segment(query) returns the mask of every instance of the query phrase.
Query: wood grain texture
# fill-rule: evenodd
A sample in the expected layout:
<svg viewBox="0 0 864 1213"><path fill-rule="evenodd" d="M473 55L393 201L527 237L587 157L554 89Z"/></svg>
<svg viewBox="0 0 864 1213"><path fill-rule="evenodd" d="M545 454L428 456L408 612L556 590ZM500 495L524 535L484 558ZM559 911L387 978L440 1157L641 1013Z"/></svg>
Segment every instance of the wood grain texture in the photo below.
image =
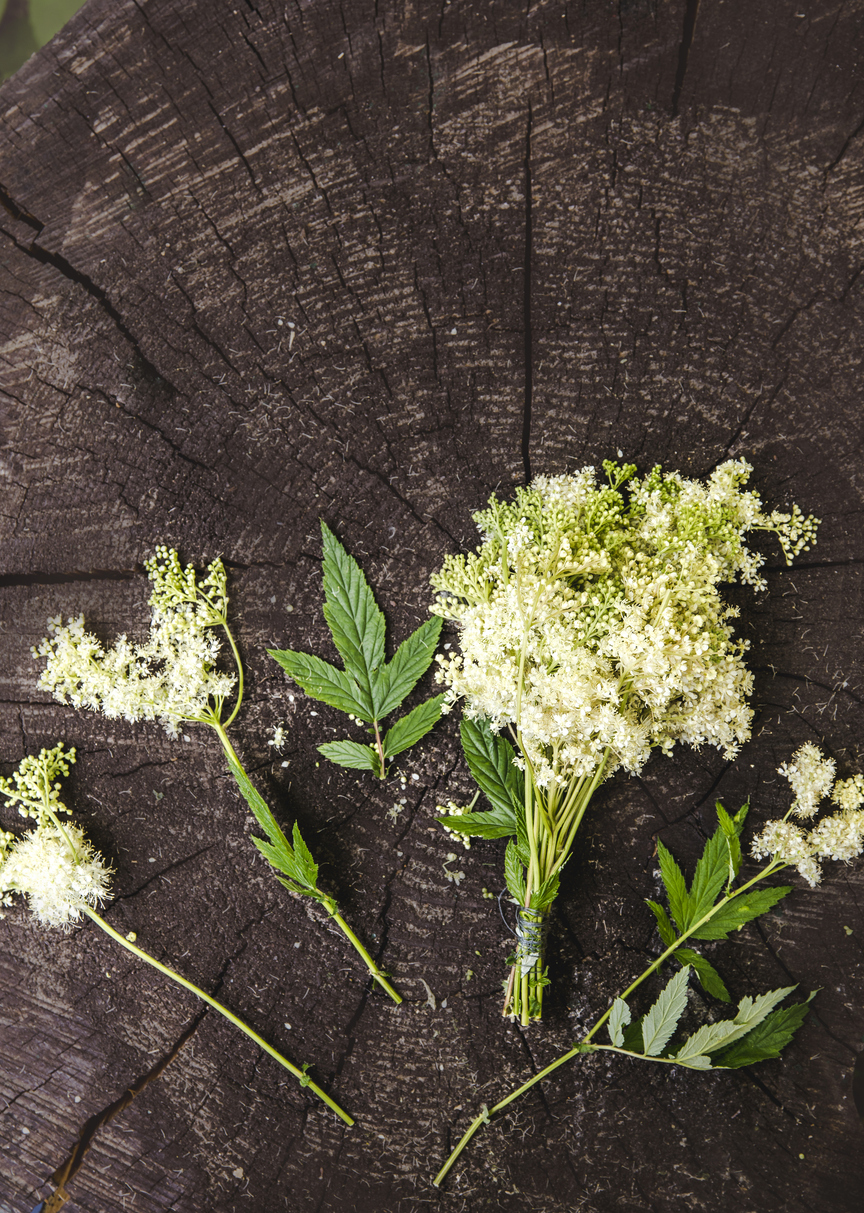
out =
<svg viewBox="0 0 864 1213"><path fill-rule="evenodd" d="M562 1071L480 1135L441 1193L429 1181L470 1118L555 1057L643 964L655 943L643 898L656 895L655 837L692 864L719 798L766 818L787 807L775 767L806 739L824 743L845 775L862 768L862 213L864 4L859 0L621 0L616 4L330 0L91 0L61 34L0 89L0 469L0 762L62 740L79 748L70 795L84 826L118 868L111 923L218 996L319 1079L358 1121L349 1132L226 1024L207 1013L177 1060L101 1133L70 1188L73 1213L240 1211L524 1213L703 1210L847 1213L864 1195L850 1072L864 1032L862 865L833 865L820 892L796 891L782 914L709 951L735 996L795 982L820 990L810 1019L780 1063L711 1076L593 1058ZM452 721L405 758L406 789L316 763L315 745L343 733L337 715L294 694L264 648L302 648L335 658L321 617L319 517L363 564L397 642L426 616L429 575L446 554L474 541L470 512L533 472L574 469L620 450L646 468L657 460L699 476L728 456L747 456L768 506L798 502L824 519L818 546L790 572L768 545L768 594L732 590L757 676L755 738L733 765L711 750L652 759L639 779L615 778L598 796L565 877L549 954L555 979L543 1028L524 1033L499 1017L505 932L482 888L502 887L502 845L478 841L453 864L467 875L457 887L443 871L452 844L432 821L437 801L471 794ZM398 1009L370 989L343 939L281 890L248 842L250 820L209 738L190 728L187 740L61 708L36 691L31 651L51 614L81 612L102 638L146 628L148 588L141 561L160 540L199 563L223 553L250 687L235 742L283 821L298 820L349 920L388 966L407 1001ZM29 1211L85 1122L174 1047L201 1007L86 927L65 936L40 932L16 909L3 920L0 1210ZM290 741L275 762L266 736L286 723Z"/></svg>

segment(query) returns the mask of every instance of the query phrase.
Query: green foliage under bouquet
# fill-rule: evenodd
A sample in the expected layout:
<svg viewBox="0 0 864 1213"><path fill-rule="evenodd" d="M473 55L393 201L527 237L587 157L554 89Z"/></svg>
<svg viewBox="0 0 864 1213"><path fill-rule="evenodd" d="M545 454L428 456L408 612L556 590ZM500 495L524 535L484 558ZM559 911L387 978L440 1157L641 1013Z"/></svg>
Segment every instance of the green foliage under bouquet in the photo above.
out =
<svg viewBox="0 0 864 1213"><path fill-rule="evenodd" d="M776 534L788 563L814 540L818 521L793 506L790 513L764 513L759 495L744 488L752 468L742 460L724 462L703 482L657 468L638 478L635 465L604 461L605 485L589 466L575 474L537 478L509 504L492 497L488 509L474 515L483 541L473 554L448 557L431 582L439 593L432 612L458 622L462 653L440 658L439 681L449 688L443 711L463 698L462 742L469 766L492 811L454 814L439 819L450 831L486 837L511 837L504 862L508 888L517 905L518 944L506 988L504 1011L526 1023L542 1014L545 923L579 826L596 788L620 768L638 774L655 747L668 755L679 741L696 748L707 742L731 759L750 735L752 678L743 661L749 642L735 638L730 621L739 613L721 599L720 584L737 580L764 589L758 570L764 558L744 544L749 531Z"/></svg>

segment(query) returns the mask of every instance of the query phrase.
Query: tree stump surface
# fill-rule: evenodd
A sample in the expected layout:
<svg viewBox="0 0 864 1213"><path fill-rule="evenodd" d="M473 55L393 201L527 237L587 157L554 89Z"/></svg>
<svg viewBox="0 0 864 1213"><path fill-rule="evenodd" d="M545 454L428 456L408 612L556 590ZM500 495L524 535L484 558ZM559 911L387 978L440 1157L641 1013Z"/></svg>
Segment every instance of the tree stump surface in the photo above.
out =
<svg viewBox="0 0 864 1213"><path fill-rule="evenodd" d="M117 870L110 922L218 997L319 1080L358 1121L349 1131L246 1039L87 925L66 935L37 928L19 905L3 920L0 1210L31 1210L86 1123L195 1030L166 1071L100 1132L70 1188L70 1212L288 1210L293 1213L674 1210L846 1213L864 1197L851 1073L864 1029L864 864L828 864L821 890L798 886L782 911L710 952L735 997L788 984L819 991L803 1029L780 1061L715 1075L592 1057L564 1068L480 1133L440 1192L429 1182L470 1120L567 1048L643 965L657 940L643 898L657 895L656 838L692 866L720 798L732 810L751 795L757 823L789 806L777 768L804 740L825 744L844 776L862 769L862 213L864 5L858 0L620 0L619 4L265 0L94 0L0 91L2 470L0 759L3 771L58 739L79 749L68 802ZM549 958L554 981L543 1026L524 1032L499 1015L508 940L489 890L503 887L503 843L456 847L434 822L436 803L471 796L453 717L398 763L408 786L318 763L317 743L346 734L344 720L290 686L264 649L300 648L335 660L321 613L319 517L363 565L397 643L427 615L430 576L446 554L476 543L471 512L534 474L594 465L620 451L645 471L656 462L702 477L725 458L745 456L768 509L797 502L823 519L818 546L788 570L768 543L767 594L733 590L756 677L754 739L731 765L712 749L653 757L640 778L616 777L596 796L557 903ZM388 967L406 1000L398 1009L372 989L344 938L281 889L248 841L251 819L226 774L215 739L190 726L184 739L56 705L37 689L32 655L50 616L80 613L103 640L146 631L148 586L141 562L161 540L200 566L222 553L249 687L234 741L283 824L298 820L346 917ZM266 745L275 724L289 729L282 756Z"/></svg>

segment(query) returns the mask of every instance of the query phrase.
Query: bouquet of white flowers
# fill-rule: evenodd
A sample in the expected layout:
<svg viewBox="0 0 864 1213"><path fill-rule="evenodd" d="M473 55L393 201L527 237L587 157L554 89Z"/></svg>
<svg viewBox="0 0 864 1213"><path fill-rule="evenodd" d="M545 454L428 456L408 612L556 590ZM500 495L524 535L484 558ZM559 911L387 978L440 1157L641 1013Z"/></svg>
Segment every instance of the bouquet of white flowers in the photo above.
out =
<svg viewBox="0 0 864 1213"><path fill-rule="evenodd" d="M526 1023L541 1016L546 919L582 818L597 787L619 768L637 774L655 747L668 754L679 741L695 747L707 742L732 758L750 734L752 677L743 661L749 643L734 638L730 622L738 611L722 601L718 586L738 579L760 589L765 584L758 571L764 559L743 541L749 531L771 531L779 538L787 563L814 540L818 521L797 509L765 515L758 493L743 489L752 468L742 459L721 464L704 483L656 468L640 479L634 465L603 462L608 484L599 484L593 466L572 475L536 478L510 505L492 497L488 509L474 516L484 540L473 554L448 557L431 582L439 593L432 611L459 623L462 653L440 658L439 681L449 688L444 710L463 697L462 741L469 766L492 811L453 813L439 819L451 832L488 837L513 836L505 856L506 885L517 904L517 943L503 1009Z"/></svg>

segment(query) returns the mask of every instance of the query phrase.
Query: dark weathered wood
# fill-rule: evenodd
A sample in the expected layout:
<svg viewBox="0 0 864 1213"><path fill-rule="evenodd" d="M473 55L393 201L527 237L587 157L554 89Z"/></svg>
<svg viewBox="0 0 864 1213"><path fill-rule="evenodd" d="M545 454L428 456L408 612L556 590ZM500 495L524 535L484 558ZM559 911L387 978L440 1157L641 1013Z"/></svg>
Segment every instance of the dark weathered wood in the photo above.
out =
<svg viewBox="0 0 864 1213"><path fill-rule="evenodd" d="M809 1022L783 1060L749 1072L710 1076L593 1060L563 1071L480 1136L442 1194L428 1183L469 1117L561 1052L638 967L653 938L642 898L655 892L654 838L692 858L719 796L734 807L752 793L757 816L786 808L775 768L803 740L825 740L844 774L861 769L861 179L864 138L862 2L765 0L441 5L94 0L0 92L0 367L2 398L0 761L63 739L80 750L71 790L78 814L118 869L111 921L219 996L321 1079L359 1122L348 1132L212 1014L169 1068L100 1134L71 1188L70 1210L473 1211L814 1209L844 1213L864 1196L850 1073L862 1037L861 865L830 865L823 890L797 892L782 917L715 950L717 965L738 995L795 981L821 990ZM560 898L547 1021L527 1035L500 1019L498 989L507 945L495 907L479 891L501 886L501 846L479 842L458 858L466 880L449 884L442 865L452 845L432 822L436 801L469 791L451 722L406 760L407 790L315 764L315 745L341 725L326 709L314 718L263 652L271 644L323 651L317 521L323 515L365 567L397 639L426 614L429 575L446 553L474 540L470 516L494 487L600 460L619 449L646 467L659 460L700 476L728 455L749 457L767 503L798 502L824 519L819 546L790 573L770 552L768 596L739 593L761 709L754 740L733 766L711 751L653 759L639 780L615 779L598 797ZM286 822L297 816L357 931L380 949L407 1001L399 1010L371 991L343 940L279 889L247 841L249 820L208 737L189 729L189 742L62 708L37 693L30 651L52 614L82 612L104 637L145 627L147 588L140 561L161 539L199 563L223 553L250 686L236 742ZM16 909L3 922L0 1206L27 1211L87 1120L172 1049L200 1007L86 927L65 937L37 931ZM265 746L268 729L287 720L286 768Z"/></svg>

